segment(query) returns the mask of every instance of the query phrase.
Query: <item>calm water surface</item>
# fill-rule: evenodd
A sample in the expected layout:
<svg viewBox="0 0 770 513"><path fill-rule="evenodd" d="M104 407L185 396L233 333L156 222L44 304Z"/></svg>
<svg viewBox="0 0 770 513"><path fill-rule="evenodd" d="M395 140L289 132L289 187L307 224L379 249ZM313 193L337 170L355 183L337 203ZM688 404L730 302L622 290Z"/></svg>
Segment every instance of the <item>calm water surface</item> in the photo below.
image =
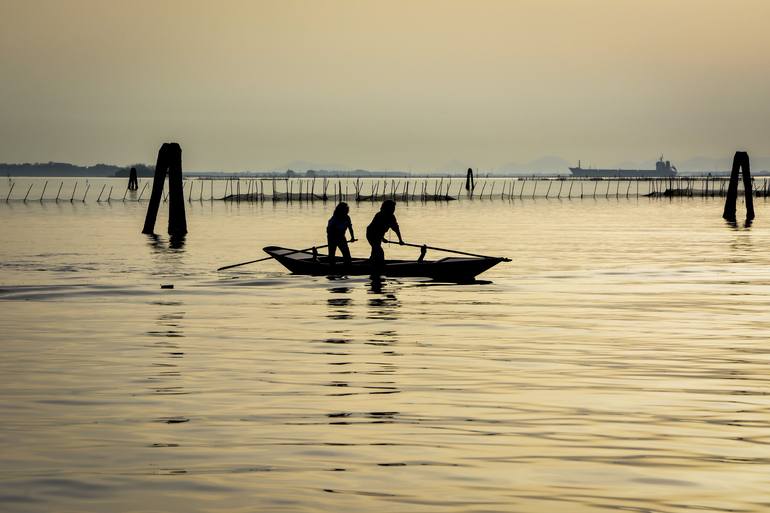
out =
<svg viewBox="0 0 770 513"><path fill-rule="evenodd" d="M388 278L380 288L364 278L336 279L291 276L273 261L217 273L218 266L261 257L261 247L272 243L298 248L320 243L333 205L188 203L189 236L181 248L140 234L146 203L0 203L0 509L4 512L250 512L433 512L768 511L770 503L770 208L760 199L753 227L725 225L719 199L647 200L633 199L488 201L400 205L397 213L406 240L514 258L480 276L486 282L465 286ZM359 236L376 206L363 202L350 212ZM389 256L416 256L416 249L385 247ZM366 255L366 243L356 243L352 253Z"/></svg>

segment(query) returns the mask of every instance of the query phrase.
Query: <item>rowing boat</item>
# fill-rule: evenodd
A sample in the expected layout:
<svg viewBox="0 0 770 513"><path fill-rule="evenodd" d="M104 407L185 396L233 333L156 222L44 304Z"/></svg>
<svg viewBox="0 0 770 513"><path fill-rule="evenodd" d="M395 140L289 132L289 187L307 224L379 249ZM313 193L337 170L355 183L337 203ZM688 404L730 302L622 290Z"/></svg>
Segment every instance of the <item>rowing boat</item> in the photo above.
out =
<svg viewBox="0 0 770 513"><path fill-rule="evenodd" d="M475 257L449 257L436 260L386 260L383 269L376 273L368 258L353 258L349 266L344 266L341 258L337 256L335 265L330 264L329 255L315 254L311 251L297 250L275 246L269 246L262 249L294 274L309 275L371 275L375 274L392 277L427 277L438 281L455 282L470 282L478 275L503 261L510 261L506 258L481 256Z"/></svg>

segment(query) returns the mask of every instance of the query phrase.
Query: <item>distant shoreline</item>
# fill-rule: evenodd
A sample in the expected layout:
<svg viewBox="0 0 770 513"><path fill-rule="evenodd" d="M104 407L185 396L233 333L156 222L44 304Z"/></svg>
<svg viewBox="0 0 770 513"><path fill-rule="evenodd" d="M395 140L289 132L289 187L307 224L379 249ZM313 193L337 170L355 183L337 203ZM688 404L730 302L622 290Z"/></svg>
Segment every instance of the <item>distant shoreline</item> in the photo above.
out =
<svg viewBox="0 0 770 513"><path fill-rule="evenodd" d="M123 166L108 164L98 164L91 166L80 166L68 163L50 162L48 163L32 163L14 164L0 163L0 176L11 177L63 178L127 178L132 167L136 168L139 178L146 178L154 176L154 166L143 164ZM226 172L216 171L185 171L185 176L189 177L222 179L235 178L375 178L383 179L392 178L465 178L465 170L441 173L414 173L398 171L372 171L357 169L355 170L310 170L303 172L296 172L292 170L259 172L255 171ZM499 173L474 170L476 178L574 178L568 171L538 172L511 172ZM700 172L696 171L680 172L679 177L729 176L730 170L720 171ZM759 170L752 173L752 176L770 176L770 170Z"/></svg>

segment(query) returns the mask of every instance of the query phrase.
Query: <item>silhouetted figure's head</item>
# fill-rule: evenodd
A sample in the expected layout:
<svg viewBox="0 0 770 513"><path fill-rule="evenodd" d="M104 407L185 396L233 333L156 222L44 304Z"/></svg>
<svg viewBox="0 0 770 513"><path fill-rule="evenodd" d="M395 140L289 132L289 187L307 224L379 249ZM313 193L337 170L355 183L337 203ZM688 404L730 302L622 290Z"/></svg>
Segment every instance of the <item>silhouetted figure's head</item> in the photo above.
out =
<svg viewBox="0 0 770 513"><path fill-rule="evenodd" d="M382 205L381 206L380 211L390 214L394 214L396 207L396 202L393 200L388 199L388 200L383 201Z"/></svg>
<svg viewBox="0 0 770 513"><path fill-rule="evenodd" d="M349 207L347 203L343 202L340 202L335 208L333 215L335 217L342 217L348 215L349 211Z"/></svg>

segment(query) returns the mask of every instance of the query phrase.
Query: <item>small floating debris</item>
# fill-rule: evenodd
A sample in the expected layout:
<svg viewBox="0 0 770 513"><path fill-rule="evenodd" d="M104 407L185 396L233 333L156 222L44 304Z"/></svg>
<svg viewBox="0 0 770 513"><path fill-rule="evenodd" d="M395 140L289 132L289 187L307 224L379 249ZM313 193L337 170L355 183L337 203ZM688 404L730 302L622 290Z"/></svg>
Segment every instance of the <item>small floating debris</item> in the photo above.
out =
<svg viewBox="0 0 770 513"><path fill-rule="evenodd" d="M156 422L171 424L185 423L190 421L190 419L185 417L164 417L166 418L162 418L156 419Z"/></svg>
<svg viewBox="0 0 770 513"><path fill-rule="evenodd" d="M163 289L174 289L174 285L172 284L161 284L160 288Z"/></svg>

